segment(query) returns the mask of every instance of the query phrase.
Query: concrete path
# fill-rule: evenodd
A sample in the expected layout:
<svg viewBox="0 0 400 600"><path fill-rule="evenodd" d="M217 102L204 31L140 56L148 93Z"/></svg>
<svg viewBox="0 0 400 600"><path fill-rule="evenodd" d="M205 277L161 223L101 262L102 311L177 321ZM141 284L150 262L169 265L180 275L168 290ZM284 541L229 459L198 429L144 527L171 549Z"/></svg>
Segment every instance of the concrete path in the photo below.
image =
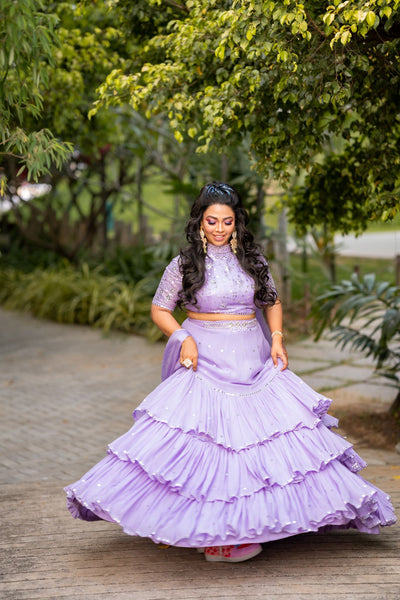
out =
<svg viewBox="0 0 400 600"><path fill-rule="evenodd" d="M297 536L265 545L263 553L251 561L237 565L206 563L203 557L192 550L173 548L163 549L146 540L127 537L117 526L104 522L87 523L73 520L66 510L63 486L77 479L105 454L106 444L130 428L132 410L159 381L163 344L152 345L140 337L104 333L89 328L38 321L27 316L0 310L0 395L1 571L0 600L189 600L211 598L219 600L264 599L323 600L397 600L400 596L400 531L398 525L383 530L380 537L349 531ZM292 368L314 387L335 398L333 410L342 403L361 402L378 403L383 409L391 400L394 393L373 377L371 365L359 356L339 352L326 340L316 345L307 340L289 347ZM398 515L400 507L400 479L399 454L355 446L370 465L362 474L390 494Z"/></svg>

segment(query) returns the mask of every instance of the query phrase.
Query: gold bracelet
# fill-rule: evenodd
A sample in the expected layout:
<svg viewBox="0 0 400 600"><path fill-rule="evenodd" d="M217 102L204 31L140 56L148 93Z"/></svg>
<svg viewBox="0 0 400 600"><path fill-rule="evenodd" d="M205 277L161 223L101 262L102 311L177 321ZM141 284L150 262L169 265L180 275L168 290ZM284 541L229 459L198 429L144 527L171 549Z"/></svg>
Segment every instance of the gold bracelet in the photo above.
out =
<svg viewBox="0 0 400 600"><path fill-rule="evenodd" d="M284 340L284 335L281 331L277 330L271 333L271 338L275 335L280 335Z"/></svg>

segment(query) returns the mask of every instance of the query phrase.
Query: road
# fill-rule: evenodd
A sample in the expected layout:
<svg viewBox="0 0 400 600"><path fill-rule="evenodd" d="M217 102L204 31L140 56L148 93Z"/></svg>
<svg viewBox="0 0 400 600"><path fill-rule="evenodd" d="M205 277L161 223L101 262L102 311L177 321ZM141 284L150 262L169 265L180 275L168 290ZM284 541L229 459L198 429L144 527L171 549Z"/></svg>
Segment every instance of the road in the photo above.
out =
<svg viewBox="0 0 400 600"><path fill-rule="evenodd" d="M337 234L335 237L335 244L337 248L337 253L342 256L372 258L382 258L393 259L400 254L400 231L393 231L365 233L357 237L351 234L346 236ZM295 239L288 239L288 251L293 252L298 251ZM314 243L310 235L307 239L310 247L314 247Z"/></svg>
<svg viewBox="0 0 400 600"><path fill-rule="evenodd" d="M339 235L335 236L335 244L337 245L339 254L345 256L372 258L393 258L400 254L400 231L390 231L386 232L377 232L365 233L358 237L353 235L341 236Z"/></svg>

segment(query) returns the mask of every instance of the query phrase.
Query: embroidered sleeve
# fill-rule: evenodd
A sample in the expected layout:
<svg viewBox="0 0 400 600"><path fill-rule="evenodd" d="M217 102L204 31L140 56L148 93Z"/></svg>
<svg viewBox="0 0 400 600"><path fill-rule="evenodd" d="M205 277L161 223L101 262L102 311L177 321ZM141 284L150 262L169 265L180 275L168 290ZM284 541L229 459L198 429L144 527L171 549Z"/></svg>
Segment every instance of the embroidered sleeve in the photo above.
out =
<svg viewBox="0 0 400 600"><path fill-rule="evenodd" d="M179 291L182 289L182 276L179 267L179 257L175 257L166 268L154 296L152 303L163 308L173 311L177 305Z"/></svg>

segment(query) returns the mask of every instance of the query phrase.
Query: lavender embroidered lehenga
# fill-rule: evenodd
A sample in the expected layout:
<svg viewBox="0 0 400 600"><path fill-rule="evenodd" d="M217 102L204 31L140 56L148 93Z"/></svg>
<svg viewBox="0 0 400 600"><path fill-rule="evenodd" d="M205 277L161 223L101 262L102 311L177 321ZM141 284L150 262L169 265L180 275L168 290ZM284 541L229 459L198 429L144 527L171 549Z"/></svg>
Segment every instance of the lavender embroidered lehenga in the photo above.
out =
<svg viewBox="0 0 400 600"><path fill-rule="evenodd" d="M108 455L96 465L80 480L66 488L69 509L74 517L89 520L103 519L120 524L127 534L151 538L154 542L189 547L265 542L326 527L339 528L352 527L364 532L378 533L380 526L391 525L396 521L388 495L357 474L366 464L352 449L351 444L330 429L338 422L326 414L331 401L315 391L288 369L274 368L270 354L270 346L257 319L237 321L205 321L186 319L182 329L172 335L166 347L162 382L134 412L135 425L129 431L109 445ZM220 247L209 245L206 260L206 281L197 296L198 305L189 309L207 313L248 314L254 312L253 281L241 268L229 245ZM175 258L167 267L153 301L157 305L171 310L175 307L181 285L179 259ZM182 336L188 333L196 340L199 352L198 371L180 366L178 359Z"/></svg>

